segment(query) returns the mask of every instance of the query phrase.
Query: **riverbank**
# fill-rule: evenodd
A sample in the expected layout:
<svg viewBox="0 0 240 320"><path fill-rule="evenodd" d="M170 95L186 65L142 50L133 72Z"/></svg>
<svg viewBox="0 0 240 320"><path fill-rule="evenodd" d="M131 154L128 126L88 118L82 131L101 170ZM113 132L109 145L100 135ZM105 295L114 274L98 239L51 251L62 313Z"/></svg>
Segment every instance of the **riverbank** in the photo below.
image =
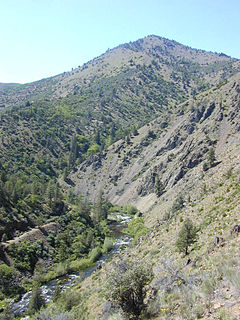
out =
<svg viewBox="0 0 240 320"><path fill-rule="evenodd" d="M110 251L103 253L95 262L89 258L73 261L69 265L63 264L58 265L58 270L50 271L45 275L39 275L38 284L45 282L47 282L40 286L40 289L45 302L47 304L51 302L57 288L58 292L63 292L68 289L75 286L83 280L89 277L98 269L102 268L105 262L115 254L119 253L124 248L129 245L131 238L130 236L123 233L123 231L127 226L131 218L125 214L117 214L115 219L112 219L109 227L111 231L111 237L115 240ZM22 296L20 301L16 302L10 303L10 308L15 317L18 316L22 316L26 313L32 293L31 289ZM45 280L49 279L49 281Z"/></svg>

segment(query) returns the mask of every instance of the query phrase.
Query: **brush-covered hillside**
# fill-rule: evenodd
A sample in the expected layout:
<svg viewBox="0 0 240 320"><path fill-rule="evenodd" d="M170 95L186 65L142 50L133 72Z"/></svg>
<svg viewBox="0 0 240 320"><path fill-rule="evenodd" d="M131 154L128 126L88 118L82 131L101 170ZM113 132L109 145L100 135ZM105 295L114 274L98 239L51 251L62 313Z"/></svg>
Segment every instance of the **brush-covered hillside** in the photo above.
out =
<svg viewBox="0 0 240 320"><path fill-rule="evenodd" d="M112 201L119 204L128 202L135 203L139 208L144 211L154 205L161 193L165 194L184 181L184 188L189 188L181 192L188 192L194 184L198 182L202 174L209 169L209 156L213 151L217 160L213 162L216 167L221 161L221 156L228 154L228 148L238 143L239 131L239 123L240 77L238 73L223 84L206 91L176 106L174 111L157 118L133 133L132 135L118 141L104 151L93 156L79 166L77 171L69 176L74 184L76 192L80 194L89 194L90 199L94 200L101 189L103 189L107 198Z"/></svg>
<svg viewBox="0 0 240 320"><path fill-rule="evenodd" d="M240 129L239 125L240 99L240 78L238 74L221 85L206 91L178 106L175 113L170 113L167 118L158 118L141 128L128 139L118 141L104 152L94 156L79 166L78 171L69 176L74 185L75 192L85 194L94 200L100 189L104 190L106 197L115 204L134 204L143 214L141 218L137 218L130 222L128 230L134 239L131 246L107 264L90 279L85 280L81 285L82 298L90 291L86 299L82 299L82 303L88 306L88 318L93 320L96 313L103 319L238 319L240 302L239 297L239 277L240 271L238 245L240 198ZM127 293L140 283L135 279L128 283L135 276L145 278L147 285L141 315L136 317L137 312L133 307L128 309L121 299L126 299L130 305L131 299ZM150 281L146 280L151 268L153 273ZM123 286L122 290L117 290L117 286ZM80 309L76 306L73 313ZM132 268L132 274L127 268ZM98 288L97 294L93 288Z"/></svg>
<svg viewBox="0 0 240 320"><path fill-rule="evenodd" d="M36 218L43 222L42 216L52 211L47 208L39 210L35 207L39 201L45 203L46 190L51 190L52 185L56 185L57 179L61 178L69 183L68 174L87 159L91 161L91 156L106 149L115 142L122 138L130 141L130 137L135 135L138 142L142 134L136 137L137 131L143 124L149 124L151 120L160 117L162 130L166 130L177 112L184 113L178 103L195 98L198 93L215 85L222 86L227 78L239 70L239 61L222 54L211 53L200 50L191 49L176 42L154 36L150 36L132 43L122 45L105 53L101 56L70 72L36 82L24 85L14 84L1 84L0 89L1 110L0 115L0 168L3 185L2 197L14 202L10 205L15 207L19 200L24 200L24 204L20 203L18 211L23 207L28 216L31 211L35 212ZM114 191L118 183L118 194L122 192L123 187L117 180L124 170L116 174L111 169L108 173L113 176L110 180L115 183ZM34 205L28 196L35 193L38 197ZM16 220L23 221L22 214L16 213ZM130 174L139 173L137 166ZM137 153L141 152L142 146L140 141ZM8 209L3 205L5 216ZM150 130L150 135L148 141L152 139ZM139 129L143 132L147 129ZM143 170L147 169L148 163Z"/></svg>
<svg viewBox="0 0 240 320"><path fill-rule="evenodd" d="M11 319L11 302L31 289L33 297L27 312L30 319L46 320L97 319L216 319L238 319L240 301L238 237L240 230L239 212L240 128L240 65L238 60L225 55L197 50L157 36L149 36L135 42L118 46L80 67L54 77L27 84L0 84L0 310L2 319ZM133 238L130 246L123 248L89 277L64 293L56 289L52 303L46 307L40 287L53 279L60 284L62 275L92 267L102 255L112 250L114 241L111 230L114 218L136 212L125 232Z"/></svg>
<svg viewBox="0 0 240 320"><path fill-rule="evenodd" d="M168 118L171 113L175 113L178 104L215 85L221 85L228 78L240 70L239 61L222 54L211 53L186 47L176 42L155 36L149 36L135 42L122 45L107 52L101 56L72 71L54 77L23 85L12 84L0 86L0 104L2 108L0 126L1 163L6 166L11 173L23 171L30 175L34 172L45 179L59 176L66 167L66 173L89 156L105 148L119 139L135 132L138 128L159 116Z"/></svg>

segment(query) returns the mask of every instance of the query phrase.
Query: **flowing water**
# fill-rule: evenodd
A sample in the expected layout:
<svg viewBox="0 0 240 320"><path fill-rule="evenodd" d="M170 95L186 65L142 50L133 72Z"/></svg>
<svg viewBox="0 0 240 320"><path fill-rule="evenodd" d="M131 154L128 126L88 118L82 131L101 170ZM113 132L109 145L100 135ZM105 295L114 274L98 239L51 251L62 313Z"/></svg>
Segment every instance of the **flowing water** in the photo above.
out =
<svg viewBox="0 0 240 320"><path fill-rule="evenodd" d="M116 222L111 225L110 228L112 232L112 235L115 241L113 248L110 252L103 255L101 257L94 266L87 269L79 273L75 273L69 274L53 280L42 286L41 287L42 294L44 298L46 303L51 302L52 298L57 287L60 287L61 291L64 291L69 288L73 286L84 279L90 276L97 269L102 267L106 260L107 260L115 254L119 253L123 248L130 244L131 238L123 233L122 231L127 225L130 220L128 216L119 214L116 218L122 222ZM30 291L23 295L20 301L11 303L10 307L12 311L15 316L20 316L24 314L27 310L29 302L32 292Z"/></svg>

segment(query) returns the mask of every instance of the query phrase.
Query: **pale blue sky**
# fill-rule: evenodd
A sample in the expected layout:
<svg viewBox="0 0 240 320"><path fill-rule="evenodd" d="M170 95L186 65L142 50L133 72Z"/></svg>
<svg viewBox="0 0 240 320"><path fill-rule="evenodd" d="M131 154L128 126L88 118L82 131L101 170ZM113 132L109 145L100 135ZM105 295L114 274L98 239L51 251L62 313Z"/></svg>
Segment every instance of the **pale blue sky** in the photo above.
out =
<svg viewBox="0 0 240 320"><path fill-rule="evenodd" d="M233 57L240 58L240 43L239 39L240 25L240 0L234 0L98 0L0 0L0 82L29 82L61 73L84 63L103 53L109 48L153 34L165 37L195 48L225 53Z"/></svg>

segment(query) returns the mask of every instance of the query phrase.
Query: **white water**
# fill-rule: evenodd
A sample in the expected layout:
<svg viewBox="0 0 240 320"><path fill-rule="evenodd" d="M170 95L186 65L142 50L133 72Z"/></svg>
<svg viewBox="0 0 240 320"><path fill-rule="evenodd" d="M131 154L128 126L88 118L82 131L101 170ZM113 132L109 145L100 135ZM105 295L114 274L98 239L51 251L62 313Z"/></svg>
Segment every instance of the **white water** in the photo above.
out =
<svg viewBox="0 0 240 320"><path fill-rule="evenodd" d="M45 285L41 286L42 294L45 300L45 304L51 302L53 296L56 288L59 286L62 292L69 288L73 286L79 281L90 276L93 272L104 264L106 260L110 258L113 254L117 254L121 251L123 247L125 247L130 244L131 239L130 237L121 233L122 228L126 227L128 222L130 221L130 217L122 215L118 215L117 219L121 222L112 227L113 231L113 235L116 239L113 248L109 253L105 254L97 261L96 265L92 267L85 270L81 273L70 274L57 279L51 281ZM20 316L24 314L27 310L29 302L31 297L32 291L30 291L24 294L19 302L14 302L10 304L10 308L15 316Z"/></svg>

